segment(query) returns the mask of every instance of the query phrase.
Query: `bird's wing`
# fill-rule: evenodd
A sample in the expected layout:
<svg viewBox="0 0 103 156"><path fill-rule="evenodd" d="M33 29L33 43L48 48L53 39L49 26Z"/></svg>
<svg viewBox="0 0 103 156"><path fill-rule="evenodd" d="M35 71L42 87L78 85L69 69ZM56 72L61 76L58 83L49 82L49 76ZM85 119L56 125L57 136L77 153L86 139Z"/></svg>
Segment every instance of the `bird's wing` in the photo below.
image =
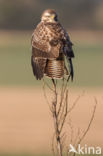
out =
<svg viewBox="0 0 103 156"><path fill-rule="evenodd" d="M31 58L31 62L33 73L37 80L39 79L40 81L42 79L45 71L45 68L47 59L43 58L35 57L32 56Z"/></svg>
<svg viewBox="0 0 103 156"><path fill-rule="evenodd" d="M63 49L64 53L64 54L66 57L69 65L70 75L72 80L73 80L74 74L73 66L72 61L73 56L74 58L74 53L72 47L73 45L71 41L70 40L68 33L64 30L64 35L63 39L64 37L63 41L64 45L64 51Z"/></svg>
<svg viewBox="0 0 103 156"><path fill-rule="evenodd" d="M65 55L69 58L73 58L74 57L74 53L72 48L73 44L71 41L69 36L67 32L64 30L64 51Z"/></svg>
<svg viewBox="0 0 103 156"><path fill-rule="evenodd" d="M58 41L55 32L51 31L53 30L52 27L49 27L48 24L43 24L45 23L41 22L34 31L33 35L32 36L32 52L35 57L36 57L40 56L38 57L51 58L57 58L59 55L59 53L61 45Z"/></svg>
<svg viewBox="0 0 103 156"><path fill-rule="evenodd" d="M52 31L52 27L50 27L41 22L34 31L34 33L33 33L31 41L32 45L32 54L31 61L33 72L36 77L36 79L41 79L43 76L45 72L46 62L48 58L50 59L57 58L59 55L59 53L61 45L58 41L56 37L56 34Z"/></svg>

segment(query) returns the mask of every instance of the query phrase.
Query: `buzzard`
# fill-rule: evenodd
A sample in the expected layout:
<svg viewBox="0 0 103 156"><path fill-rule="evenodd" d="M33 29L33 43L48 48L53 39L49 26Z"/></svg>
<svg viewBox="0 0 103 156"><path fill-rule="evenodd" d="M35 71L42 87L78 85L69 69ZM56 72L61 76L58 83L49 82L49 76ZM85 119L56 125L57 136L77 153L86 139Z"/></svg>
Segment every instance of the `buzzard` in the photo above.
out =
<svg viewBox="0 0 103 156"><path fill-rule="evenodd" d="M35 76L37 80L41 80L44 76L47 76L53 79L57 79L65 77L63 76L65 75L70 75L72 80L73 80L73 76L74 74L73 70L72 59L74 56L74 54L72 48L72 42L71 42L67 32L64 29L58 20L58 18L57 14L54 10L50 9L44 11L41 17L41 21L37 26L32 35L32 41L31 39L32 48L32 52L31 63L34 75ZM67 58L67 62L69 63L69 68L66 67L65 58Z"/></svg>

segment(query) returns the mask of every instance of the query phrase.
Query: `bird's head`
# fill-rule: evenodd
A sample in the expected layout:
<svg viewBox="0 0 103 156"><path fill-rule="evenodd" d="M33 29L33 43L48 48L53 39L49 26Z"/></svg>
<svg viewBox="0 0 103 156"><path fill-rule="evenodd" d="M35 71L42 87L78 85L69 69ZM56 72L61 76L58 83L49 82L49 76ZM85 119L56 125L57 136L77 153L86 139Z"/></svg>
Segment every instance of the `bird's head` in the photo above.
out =
<svg viewBox="0 0 103 156"><path fill-rule="evenodd" d="M44 11L41 17L41 20L44 21L52 23L54 23L58 21L57 14L55 11L56 10L48 9Z"/></svg>

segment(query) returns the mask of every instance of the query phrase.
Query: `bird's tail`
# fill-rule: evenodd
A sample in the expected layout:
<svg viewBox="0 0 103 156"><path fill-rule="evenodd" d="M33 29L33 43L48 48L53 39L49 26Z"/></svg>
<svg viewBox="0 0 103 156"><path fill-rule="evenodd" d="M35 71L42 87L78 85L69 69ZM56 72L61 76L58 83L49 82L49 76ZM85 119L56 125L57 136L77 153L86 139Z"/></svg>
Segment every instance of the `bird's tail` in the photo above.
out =
<svg viewBox="0 0 103 156"><path fill-rule="evenodd" d="M67 59L69 60L69 66L71 79L73 82L74 72L73 68L72 59L71 58Z"/></svg>

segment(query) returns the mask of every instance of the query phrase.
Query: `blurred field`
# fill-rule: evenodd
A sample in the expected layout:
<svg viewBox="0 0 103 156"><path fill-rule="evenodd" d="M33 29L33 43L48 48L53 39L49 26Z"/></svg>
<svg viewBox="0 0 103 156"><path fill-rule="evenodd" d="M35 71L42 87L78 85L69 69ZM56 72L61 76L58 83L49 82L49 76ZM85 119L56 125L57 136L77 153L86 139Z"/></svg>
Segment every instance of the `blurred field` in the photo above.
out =
<svg viewBox="0 0 103 156"><path fill-rule="evenodd" d="M52 118L50 114L48 106L45 101L42 90L42 81L36 81L33 75L31 67L31 45L30 41L32 32L28 31L0 31L0 95L0 156L33 156L31 155L40 156L46 156L46 154L51 154L51 140L53 132L53 127ZM103 134L102 136L103 128L102 124L103 112L103 68L103 32L83 31L70 31L70 35L71 39L74 44L75 59L73 60L75 75L73 83L70 82L70 104L72 104L74 99L84 90L86 91L86 95L81 99L73 112L73 118L74 126L79 126L85 129L90 117L93 108L94 102L93 97L96 96L98 103L95 119L89 132L87 136L83 142L89 145L103 146ZM45 155L39 155L43 153L46 153Z"/></svg>
<svg viewBox="0 0 103 156"><path fill-rule="evenodd" d="M39 155L35 154L37 155L31 154L4 154L0 155L1 156L53 156L51 155L45 155L47 154L43 155L45 154ZM98 156L94 154L92 155L93 154L86 155L85 153L85 156ZM80 155L75 155L78 156L83 156L79 154ZM103 156L103 155L99 155L99 156Z"/></svg>
<svg viewBox="0 0 103 156"><path fill-rule="evenodd" d="M1 74L0 79L0 86L4 86L19 85L40 85L41 83L42 82L37 82L33 76L31 66L31 36L32 32L19 32L15 31L7 32L2 32L1 30L0 35L0 70ZM75 59L73 61L74 65L75 75L74 82L70 85L77 87L81 86L94 87L103 87L103 69L102 71L103 63L103 32L79 31L70 31L70 35L71 39L74 44Z"/></svg>
<svg viewBox="0 0 103 156"><path fill-rule="evenodd" d="M33 153L37 154L46 153L51 153L51 141L54 130L53 127L52 117L47 104L44 97L42 89L28 88L30 87L24 88L10 88L4 88L4 87L0 89L0 153ZM85 138L82 143L83 145L85 144L95 146L99 146L103 147L103 134L102 136L103 130L102 120L103 118L103 90L86 90L85 92L85 96L81 97L81 98L77 104L71 115L71 118L76 131L77 127L78 127L83 131L87 126L88 122L90 119L93 109L94 103L95 105L93 97L95 96L96 97L98 101L98 105L95 116L94 121L89 132ZM69 94L69 105L70 107L77 97L79 95L82 93L82 89L70 89ZM67 117L66 124L66 131L68 131L68 119ZM48 92L48 96L49 98L49 94ZM69 147L69 142L68 145Z"/></svg>

